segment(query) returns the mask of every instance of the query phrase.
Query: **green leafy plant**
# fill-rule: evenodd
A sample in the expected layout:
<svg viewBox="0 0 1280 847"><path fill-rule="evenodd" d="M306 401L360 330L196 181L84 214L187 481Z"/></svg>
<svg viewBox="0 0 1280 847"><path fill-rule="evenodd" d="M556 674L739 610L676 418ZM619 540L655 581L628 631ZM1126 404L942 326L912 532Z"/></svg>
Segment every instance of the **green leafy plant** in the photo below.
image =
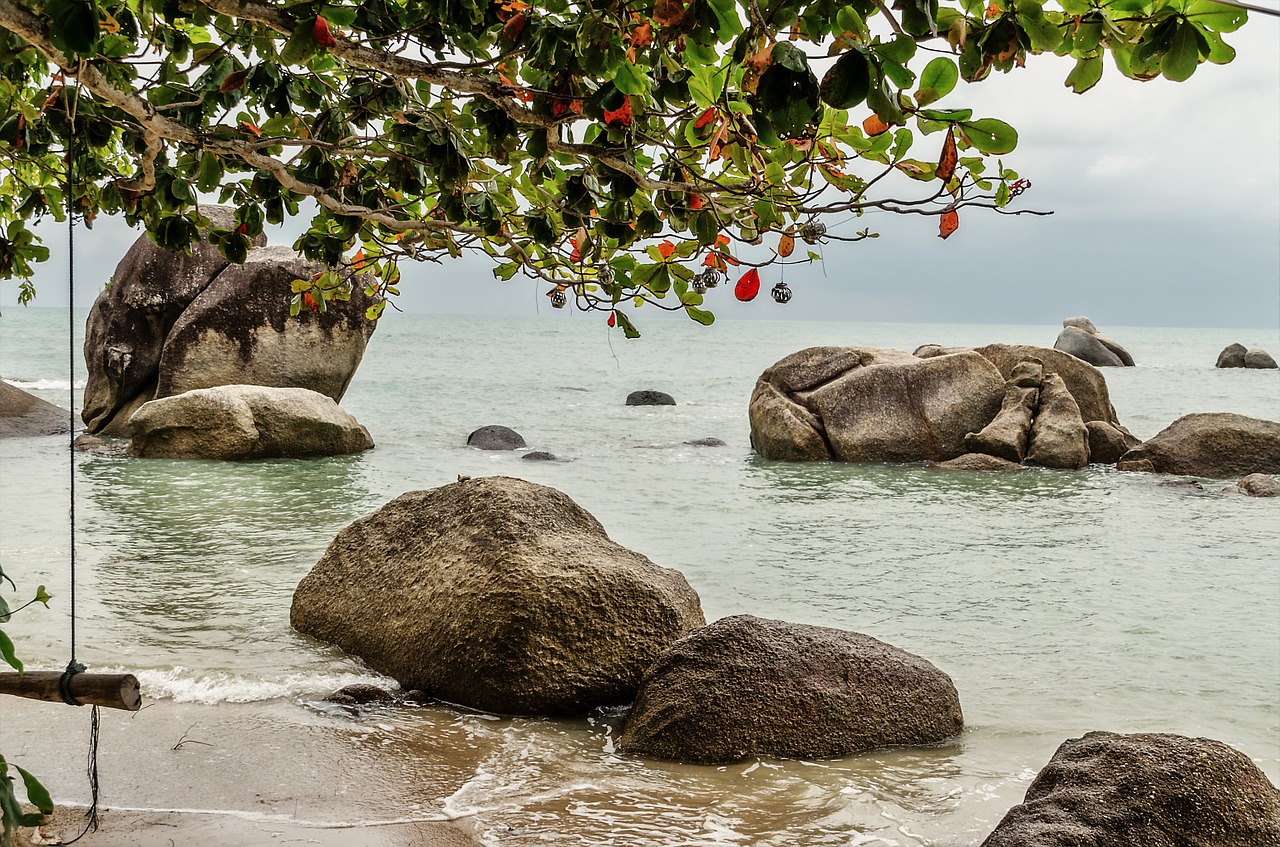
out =
<svg viewBox="0 0 1280 847"><path fill-rule="evenodd" d="M49 793L36 777L24 769L8 761L0 754L0 846L11 847L14 834L19 827L40 826L45 816L53 813L53 806ZM4 598L0 595L0 624L7 623L15 613L37 602L47 605L50 598L42 584L37 590L34 598L16 609L11 609ZM0 659L20 673L23 673L23 664L17 655L13 642L4 631L0 628ZM23 814L15 788L15 777L10 775L11 767L22 780L28 801L37 808L38 812ZM0 567L0 587L6 582L16 590L15 586Z"/></svg>
<svg viewBox="0 0 1280 847"><path fill-rule="evenodd" d="M1011 213L1031 183L1001 162L1018 144L1013 125L947 102L959 86L1018 69L1037 53L1075 58L1065 84L1079 93L1096 86L1107 65L1132 80L1187 80L1203 62L1228 63L1235 53L1223 38L1246 22L1244 10L1206 0L907 0L700 0L617 2L483 0L0 0L0 263L0 276L27 281L20 297L29 300L32 265L48 257L26 225L41 216L121 214L167 249L186 250L206 225L197 201L213 198L236 207L236 227L209 236L231 261L240 261L263 226L314 208L296 248L330 270L294 286L292 309L317 308L359 283L377 298L370 320L396 292L400 264L484 252L501 280L522 276L544 281L553 303L604 311L628 335L638 334L627 310L649 303L710 324L709 289L723 277L772 264L811 261L818 251L792 257L784 245L870 238L842 222L871 210L934 216L945 239L968 208ZM679 247L678 260L651 252L664 241ZM745 298L752 286L724 286Z"/></svg>

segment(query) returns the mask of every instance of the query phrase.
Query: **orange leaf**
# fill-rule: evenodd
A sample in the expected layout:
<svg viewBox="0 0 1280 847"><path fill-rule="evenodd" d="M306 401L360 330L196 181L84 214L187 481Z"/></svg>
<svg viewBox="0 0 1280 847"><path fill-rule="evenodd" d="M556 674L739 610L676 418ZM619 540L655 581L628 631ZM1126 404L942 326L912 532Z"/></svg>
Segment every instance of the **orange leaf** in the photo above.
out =
<svg viewBox="0 0 1280 847"><path fill-rule="evenodd" d="M985 12L987 19L993 19L999 17L1003 12L1001 8L994 2L990 2Z"/></svg>
<svg viewBox="0 0 1280 847"><path fill-rule="evenodd" d="M357 250L357 253L354 255L352 263L354 270L358 272L363 271L365 266L365 257L362 248Z"/></svg>
<svg viewBox="0 0 1280 847"><path fill-rule="evenodd" d="M784 258L788 257L793 253L795 245L795 238L789 233L781 236L779 241L778 252L779 256Z"/></svg>
<svg viewBox="0 0 1280 847"><path fill-rule="evenodd" d="M940 220L939 237L945 239L955 232L958 227L958 214L953 208L943 213Z"/></svg>
<svg viewBox="0 0 1280 847"><path fill-rule="evenodd" d="M653 33L651 24L646 22L630 32L630 43L633 48L642 48L652 43L653 39Z"/></svg>
<svg viewBox="0 0 1280 847"><path fill-rule="evenodd" d="M728 236L723 234L717 235L716 242L717 246L726 246L729 244L730 240Z"/></svg>
<svg viewBox="0 0 1280 847"><path fill-rule="evenodd" d="M658 245L658 249L660 254L664 260L669 259L674 253L676 249L675 245L669 240L665 240Z"/></svg>
<svg viewBox="0 0 1280 847"><path fill-rule="evenodd" d="M685 10L683 0L656 0L653 11L653 19L665 27L676 27L683 21Z"/></svg>
<svg viewBox="0 0 1280 847"><path fill-rule="evenodd" d="M337 45L337 41L332 34L327 20L321 16L316 16L313 26L313 37L319 47L326 48L331 48Z"/></svg>
<svg viewBox="0 0 1280 847"><path fill-rule="evenodd" d="M957 162L957 151L953 128L949 126L936 172L937 177L944 182L949 181L955 173Z"/></svg>
<svg viewBox="0 0 1280 847"><path fill-rule="evenodd" d="M875 137L885 132L890 128L875 114L873 114L863 121L863 130L868 136Z"/></svg>
<svg viewBox="0 0 1280 847"><path fill-rule="evenodd" d="M527 17L523 12L519 12L506 21L503 27L503 33L506 38L512 42L518 41L525 28L527 21Z"/></svg>
<svg viewBox="0 0 1280 847"><path fill-rule="evenodd" d="M630 126L632 122L632 111L629 96L624 94L623 104L616 110L603 110L603 120L607 126L624 128Z"/></svg>
<svg viewBox="0 0 1280 847"><path fill-rule="evenodd" d="M709 107L704 111L694 123L694 129L702 129L708 125L715 117L717 113L716 109L713 107Z"/></svg>
<svg viewBox="0 0 1280 847"><path fill-rule="evenodd" d="M760 286L759 274L757 269L753 268L742 275L735 286L735 296L738 300L746 302L755 298L758 294Z"/></svg>
<svg viewBox="0 0 1280 847"><path fill-rule="evenodd" d="M241 121L240 125L242 128L256 137L262 135L261 129L253 123L248 121Z"/></svg>
<svg viewBox="0 0 1280 847"><path fill-rule="evenodd" d="M688 208L693 211L696 211L702 209L704 204L703 198L699 195L691 194L688 197Z"/></svg>

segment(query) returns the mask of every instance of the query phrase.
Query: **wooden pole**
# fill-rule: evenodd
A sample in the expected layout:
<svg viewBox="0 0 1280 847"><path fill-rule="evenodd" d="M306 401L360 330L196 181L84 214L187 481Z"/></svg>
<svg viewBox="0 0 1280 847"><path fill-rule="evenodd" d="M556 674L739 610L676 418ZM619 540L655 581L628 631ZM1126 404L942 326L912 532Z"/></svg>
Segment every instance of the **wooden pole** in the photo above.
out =
<svg viewBox="0 0 1280 847"><path fill-rule="evenodd" d="M83 672L70 676L68 688L73 699L80 704L134 711L141 709L141 697L137 678L131 674L104 674ZM58 685L63 674L57 671L28 671L22 674L11 672L0 673L0 693L50 702L64 702Z"/></svg>

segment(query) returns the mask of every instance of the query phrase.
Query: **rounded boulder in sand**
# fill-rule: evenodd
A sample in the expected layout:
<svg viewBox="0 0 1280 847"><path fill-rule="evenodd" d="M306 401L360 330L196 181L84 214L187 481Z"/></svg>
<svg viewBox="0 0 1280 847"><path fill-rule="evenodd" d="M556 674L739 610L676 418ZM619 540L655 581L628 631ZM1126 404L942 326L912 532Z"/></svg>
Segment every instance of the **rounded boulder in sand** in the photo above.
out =
<svg viewBox="0 0 1280 847"><path fill-rule="evenodd" d="M337 646L397 680L404 689L419 689L441 700L493 713L528 715L582 715L597 707L632 701L642 674L671 643L704 622L698 597L683 576L611 541L597 520L562 492L511 477L471 479L431 490L408 492L342 530L294 594L290 623L300 631Z"/></svg>
<svg viewBox="0 0 1280 847"><path fill-rule="evenodd" d="M620 740L621 752L668 760L706 764L731 763L752 756L795 758L838 757L881 746L935 744L958 734L964 726L957 691L948 676L924 659L861 633L744 616L727 617L696 631L672 645L646 674Z"/></svg>
<svg viewBox="0 0 1280 847"><path fill-rule="evenodd" d="M1024 802L1010 810L981 847L1274 847L1280 843L1280 794L1248 757L1219 741L1156 733L1124 735L1107 732L1093 732L1064 742L1028 788Z"/></svg>

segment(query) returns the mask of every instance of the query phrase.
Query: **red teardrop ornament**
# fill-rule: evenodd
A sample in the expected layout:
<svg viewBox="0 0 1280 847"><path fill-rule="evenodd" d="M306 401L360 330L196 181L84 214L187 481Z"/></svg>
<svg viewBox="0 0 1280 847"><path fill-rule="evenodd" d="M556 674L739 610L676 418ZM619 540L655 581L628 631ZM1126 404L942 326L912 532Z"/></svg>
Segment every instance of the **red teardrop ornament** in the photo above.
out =
<svg viewBox="0 0 1280 847"><path fill-rule="evenodd" d="M760 287L760 281L759 274L757 269L752 268L742 275L736 284L735 289L735 295L737 299L743 302L752 300L758 295Z"/></svg>

